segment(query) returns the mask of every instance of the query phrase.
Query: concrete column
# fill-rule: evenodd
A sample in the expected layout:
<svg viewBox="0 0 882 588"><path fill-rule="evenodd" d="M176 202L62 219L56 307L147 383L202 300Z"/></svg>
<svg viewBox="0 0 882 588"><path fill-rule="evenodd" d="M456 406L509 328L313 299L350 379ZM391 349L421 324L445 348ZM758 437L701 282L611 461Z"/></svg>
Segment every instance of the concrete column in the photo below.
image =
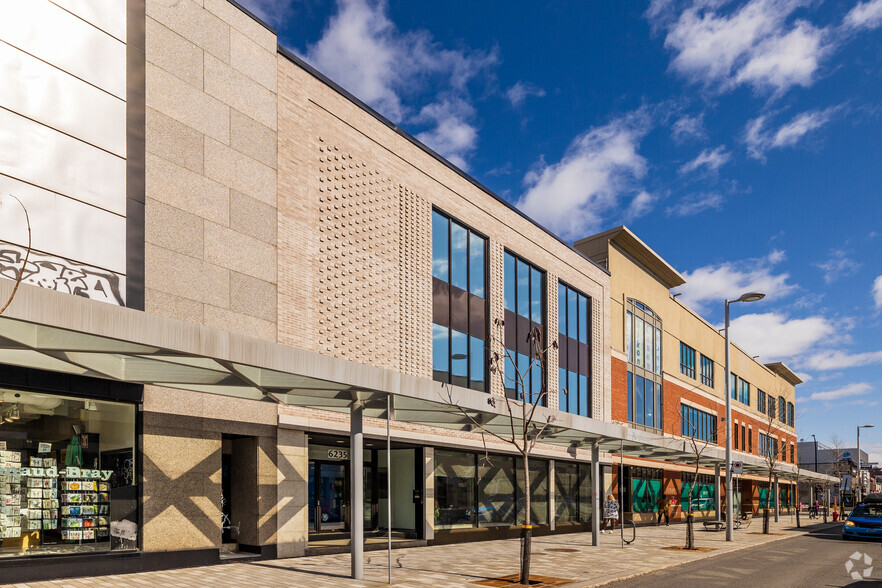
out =
<svg viewBox="0 0 882 588"><path fill-rule="evenodd" d="M601 475L599 451L599 446L595 443L592 447L591 465L592 485L592 545L595 546L599 545L600 524L602 516L600 495L601 491Z"/></svg>
<svg viewBox="0 0 882 588"><path fill-rule="evenodd" d="M556 496L555 473L555 460L548 460L548 507L549 511L548 516L550 530L554 531L556 527Z"/></svg>
<svg viewBox="0 0 882 588"><path fill-rule="evenodd" d="M774 478L774 498L775 502L774 515L774 520L777 524L779 522L780 506L779 483L779 479L777 475Z"/></svg>
<svg viewBox="0 0 882 588"><path fill-rule="evenodd" d="M434 539L434 516L435 509L434 486L434 447L423 447L424 465L424 475L423 494L424 498L423 537L425 540L430 541Z"/></svg>
<svg viewBox="0 0 882 588"><path fill-rule="evenodd" d="M364 545L363 472L364 468L363 459L363 406L357 401L352 404L350 420L350 457L351 471L350 514L349 512L351 535L351 578L362 581L364 574L364 564L363 551Z"/></svg>
<svg viewBox="0 0 882 588"><path fill-rule="evenodd" d="M716 520L719 521L721 520L721 506L722 490L720 482L721 478L720 474L721 468L721 464L715 464L715 504Z"/></svg>

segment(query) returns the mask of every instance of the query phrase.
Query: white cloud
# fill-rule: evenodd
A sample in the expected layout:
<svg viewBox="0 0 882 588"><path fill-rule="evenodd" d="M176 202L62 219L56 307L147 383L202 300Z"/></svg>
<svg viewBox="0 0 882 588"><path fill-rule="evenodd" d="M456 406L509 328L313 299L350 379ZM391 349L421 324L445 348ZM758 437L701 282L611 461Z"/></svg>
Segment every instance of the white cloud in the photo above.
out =
<svg viewBox="0 0 882 588"><path fill-rule="evenodd" d="M476 128L468 122L474 117L474 108L466 101L459 99L453 99L430 104L424 107L413 121L433 124L433 129L419 134L415 137L443 155L455 165L464 170L468 169L466 159L475 149L478 137Z"/></svg>
<svg viewBox="0 0 882 588"><path fill-rule="evenodd" d="M831 252L830 256L826 261L812 264L824 271L824 280L826 284L830 284L842 277L847 277L855 274L860 267L861 264L848 257L847 251L840 249L836 249Z"/></svg>
<svg viewBox="0 0 882 588"><path fill-rule="evenodd" d="M675 141L682 143L689 139L695 138L699 139L706 138L707 134L703 122L703 113L696 116L685 115L678 119L672 127L672 136Z"/></svg>
<svg viewBox="0 0 882 588"><path fill-rule="evenodd" d="M520 108L523 104L528 96L544 97L546 93L544 89L532 83L528 82L519 81L508 89L505 94L508 99L514 108Z"/></svg>
<svg viewBox="0 0 882 588"><path fill-rule="evenodd" d="M748 314L738 316L730 322L730 339L751 355L759 355L762 362L768 362L791 358L807 351L819 342L827 339L835 333L835 325L827 319L817 316L798 319L789 319L785 314L774 313Z"/></svg>
<svg viewBox="0 0 882 588"><path fill-rule="evenodd" d="M834 370L882 363L882 351L855 353L850 353L839 350L829 350L813 354L804 359L800 364L807 369L822 370Z"/></svg>
<svg viewBox="0 0 882 588"><path fill-rule="evenodd" d="M717 193L700 193L687 196L682 199L676 204L667 208L665 213L669 216L679 216L683 217L695 215L706 210L719 210L722 206L724 200L723 196Z"/></svg>
<svg viewBox="0 0 882 588"><path fill-rule="evenodd" d="M782 36L772 36L758 45L750 58L738 72L734 80L739 83L746 83L756 88L772 88L777 93L782 93L793 86L809 87L813 82L813 77L819 66L819 61L829 49L823 43L824 32L803 21L799 21L793 30Z"/></svg>
<svg viewBox="0 0 882 588"><path fill-rule="evenodd" d="M815 27L803 20L793 20L794 11L807 4L808 0L752 0L734 9L728 1L695 0L685 3L685 9L678 13L684 2L654 1L645 14L655 30L666 29L665 47L674 52L671 69L694 82L723 92L741 85L747 85L758 91L770 91L780 94L797 85L807 87L813 83L820 61L831 48L825 39L826 31Z"/></svg>
<svg viewBox="0 0 882 588"><path fill-rule="evenodd" d="M715 172L730 160L731 154L726 151L724 144L712 150L708 149L703 150L696 158L683 165L679 170L680 174L686 174L697 170L700 168L705 167L712 172Z"/></svg>
<svg viewBox="0 0 882 588"><path fill-rule="evenodd" d="M781 298L790 294L797 289L797 285L789 283L789 273L775 273L773 264L782 259L780 252L776 250L766 258L724 262L717 265L707 265L690 272L683 272L686 283L680 287L684 302L701 312L711 304L723 305L723 300L737 298L742 292L757 291L766 293L769 300Z"/></svg>
<svg viewBox="0 0 882 588"><path fill-rule="evenodd" d="M652 209L654 205L655 199L651 194L644 190L642 190L633 198L624 215L626 221L631 222L637 218L649 213Z"/></svg>
<svg viewBox="0 0 882 588"><path fill-rule="evenodd" d="M797 115L774 131L766 130L766 125L771 115L762 115L749 121L746 126L745 135L745 142L750 156L765 161L765 154L768 150L794 146L809 133L828 123L841 106L835 106L822 110L808 111Z"/></svg>
<svg viewBox="0 0 882 588"><path fill-rule="evenodd" d="M882 25L882 0L871 0L867 2L861 2L854 6L846 15L843 21L845 27L853 29L873 29Z"/></svg>
<svg viewBox="0 0 882 588"><path fill-rule="evenodd" d="M286 21L295 16L295 5L298 3L293 0L239 0L240 4L259 18L268 24L276 28L283 26Z"/></svg>
<svg viewBox="0 0 882 588"><path fill-rule="evenodd" d="M813 393L808 400L832 401L854 396L866 395L874 389L869 383L853 383L837 389L826 391Z"/></svg>
<svg viewBox="0 0 882 588"><path fill-rule="evenodd" d="M875 305L877 309L882 309L882 274L875 279L873 286L873 296Z"/></svg>
<svg viewBox="0 0 882 588"><path fill-rule="evenodd" d="M473 123L474 113L468 88L469 83L496 65L499 59L495 50L488 52L444 49L424 30L401 32L387 16L387 2L366 0L338 0L337 11L324 30L321 39L307 47L304 58L356 96L396 123L407 121L419 125L433 125L419 137L438 152L463 167L465 157L477 144L477 129ZM411 104L418 98L422 104Z"/></svg>
<svg viewBox="0 0 882 588"><path fill-rule="evenodd" d="M651 128L651 117L644 108L591 129L574 138L559 163L548 164L541 160L524 178L526 190L517 203L518 207L541 224L565 238L581 237L596 232L610 215L617 214L621 198L628 194L638 195L642 190L638 184L648 169L646 160L638 151L640 143ZM647 202L644 198L638 203L642 205Z"/></svg>

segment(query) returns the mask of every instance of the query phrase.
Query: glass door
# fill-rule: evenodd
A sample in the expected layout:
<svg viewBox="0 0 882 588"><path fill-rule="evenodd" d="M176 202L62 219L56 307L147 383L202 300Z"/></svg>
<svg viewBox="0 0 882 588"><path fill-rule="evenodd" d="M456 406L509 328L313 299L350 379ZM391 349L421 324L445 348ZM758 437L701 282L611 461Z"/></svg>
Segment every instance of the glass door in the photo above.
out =
<svg viewBox="0 0 882 588"><path fill-rule="evenodd" d="M309 465L309 499L312 506L309 513L309 524L311 532L334 531L348 531L348 520L346 516L346 508L348 501L348 463L329 463L313 461Z"/></svg>

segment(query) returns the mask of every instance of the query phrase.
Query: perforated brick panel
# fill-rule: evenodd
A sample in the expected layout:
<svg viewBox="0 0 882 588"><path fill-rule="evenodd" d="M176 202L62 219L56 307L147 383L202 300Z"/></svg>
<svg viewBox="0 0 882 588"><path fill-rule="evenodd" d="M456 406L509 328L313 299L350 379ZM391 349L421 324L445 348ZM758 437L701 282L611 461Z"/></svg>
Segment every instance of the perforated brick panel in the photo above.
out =
<svg viewBox="0 0 882 588"><path fill-rule="evenodd" d="M318 273L318 332L321 352L394 370L400 367L399 325L400 321L400 283L399 250L400 220L399 191L389 178L334 146L320 144L318 148Z"/></svg>
<svg viewBox="0 0 882 588"><path fill-rule="evenodd" d="M401 229L399 233L399 241L401 264L400 288L403 313L400 320L401 371L419 377L432 378L432 356L431 321L432 313L431 266L432 262L431 243L431 205L405 186L399 186Z"/></svg>
<svg viewBox="0 0 882 588"><path fill-rule="evenodd" d="M499 365L500 372L490 374L490 393L501 397L505 397L505 390L504 377L501 372L504 368L505 351L504 346L504 331L497 327L497 321L504 321L504 248L502 244L491 239L489 243L490 305L489 341L491 358L496 353L502 360Z"/></svg>
<svg viewBox="0 0 882 588"><path fill-rule="evenodd" d="M547 307L547 315L546 319L548 344L558 340L558 277L547 271L546 278L547 289L546 293ZM550 368L546 376L548 389L547 406L555 409L559 406L560 386L558 369L554 369L559 365L559 349L552 346L548 350L547 364Z"/></svg>

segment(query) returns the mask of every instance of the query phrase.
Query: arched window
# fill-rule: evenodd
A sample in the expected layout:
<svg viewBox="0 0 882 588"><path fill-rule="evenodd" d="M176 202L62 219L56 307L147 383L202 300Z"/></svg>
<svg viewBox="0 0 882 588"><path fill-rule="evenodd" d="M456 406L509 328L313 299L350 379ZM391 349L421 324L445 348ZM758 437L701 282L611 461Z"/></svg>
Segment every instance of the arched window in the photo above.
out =
<svg viewBox="0 0 882 588"><path fill-rule="evenodd" d="M662 357L662 322L659 316L650 308L641 302L633 299L628 299L626 308L625 345L628 358L627 405L628 421L654 429L661 429L663 420Z"/></svg>

